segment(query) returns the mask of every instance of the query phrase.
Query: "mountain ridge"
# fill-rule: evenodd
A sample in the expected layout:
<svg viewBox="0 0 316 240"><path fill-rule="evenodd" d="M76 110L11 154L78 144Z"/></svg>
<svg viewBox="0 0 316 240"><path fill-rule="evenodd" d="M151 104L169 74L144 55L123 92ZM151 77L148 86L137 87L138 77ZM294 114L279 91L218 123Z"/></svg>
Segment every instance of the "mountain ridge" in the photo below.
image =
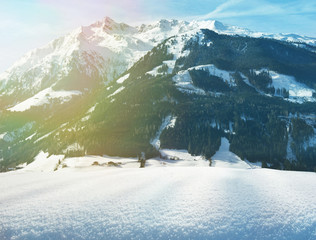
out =
<svg viewBox="0 0 316 240"><path fill-rule="evenodd" d="M140 51L135 58L129 56L127 62L127 68L147 52L155 45L155 41L159 43L163 40L174 35L192 31L197 31L202 28L209 29L222 34L235 34L243 36L260 37L264 37L273 38L285 41L292 41L316 45L316 38L309 38L291 34L280 34L274 35L254 32L249 30L233 26L225 25L218 21L214 20L193 21L189 22L174 20L161 20L152 24L142 25L137 27L133 27L123 23L117 23L109 17L105 17L104 19L85 27L81 27L62 37L54 40L44 47L32 50L25 55L11 67L0 75L0 92L3 95L4 86L8 84L9 79L13 79L20 78L22 74L38 65L42 65L42 69L36 71L49 71L54 67L45 65L53 62L58 66L67 64L67 59L70 58L74 51L78 51L89 52L94 51L99 54L104 58L104 60L108 59L107 55L111 55L111 51L122 51L122 45L131 44L128 47L135 51L140 46ZM126 38L124 42L116 41L107 37L107 41L112 40L110 45L103 45L109 50L98 49L102 42L98 42L98 39L106 39L106 36L102 33L125 35L136 35L136 40L141 41L137 45L125 42L132 39ZM105 74L107 78L113 78L113 73L116 78L118 76L113 69L110 73ZM60 69L61 74L67 74L66 69ZM167 34L157 34L159 30L160 33L167 32ZM144 34L144 29L149 35ZM171 29L178 26L178 29ZM49 58L45 62L44 58ZM122 69L117 72L122 73ZM142 43L141 39L146 41ZM92 45L95 40L96 44ZM91 30L96 28L96 31ZM98 70L103 75L102 71ZM37 87L40 90L44 90Z"/></svg>
<svg viewBox="0 0 316 240"><path fill-rule="evenodd" d="M161 148L187 149L193 155L205 155L208 159L219 149L221 137L226 137L229 141L231 150L242 159L252 161L264 161L265 165L276 168L298 170L313 170L316 165L313 159L316 147L314 143L316 122L313 118L316 85L312 77L315 72L316 57L314 52L289 42L266 38L217 33L209 29L195 27L197 23L162 20L150 26L142 26L135 32L123 24L123 29L129 29L126 35L115 34L110 36L108 31L121 31L122 25L107 18L87 29L80 27L59 44L74 43L64 54L71 53L76 61L62 62L62 67L69 67L71 74L62 76L58 81L50 80L35 96L31 94L21 101L13 100L9 109L3 106L0 120L1 150L4 160L0 163L2 171L22 160L21 156L26 157L28 163L41 151L69 156L82 156L87 154L131 156L135 157L143 152L149 157L159 156ZM105 50L104 55L109 57L107 62L101 55L96 54L99 49ZM75 49L82 43L81 53ZM212 22L218 26L224 29L218 22ZM116 25L109 30L109 24ZM110 68L112 75L107 77ZM174 123L165 122L169 119ZM200 26L206 26L204 21Z"/></svg>

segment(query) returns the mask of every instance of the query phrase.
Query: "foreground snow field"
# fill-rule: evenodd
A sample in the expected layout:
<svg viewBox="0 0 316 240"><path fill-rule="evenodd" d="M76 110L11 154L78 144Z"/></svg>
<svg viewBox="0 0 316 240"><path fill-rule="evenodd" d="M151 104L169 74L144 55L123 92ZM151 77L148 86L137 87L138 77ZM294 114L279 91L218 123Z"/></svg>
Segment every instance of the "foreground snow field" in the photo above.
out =
<svg viewBox="0 0 316 240"><path fill-rule="evenodd" d="M292 172L263 169L243 169L214 167L168 167L130 168L92 166L88 168L67 168L52 172L35 172L19 171L0 174L0 239L150 239L291 239L316 239L316 173Z"/></svg>

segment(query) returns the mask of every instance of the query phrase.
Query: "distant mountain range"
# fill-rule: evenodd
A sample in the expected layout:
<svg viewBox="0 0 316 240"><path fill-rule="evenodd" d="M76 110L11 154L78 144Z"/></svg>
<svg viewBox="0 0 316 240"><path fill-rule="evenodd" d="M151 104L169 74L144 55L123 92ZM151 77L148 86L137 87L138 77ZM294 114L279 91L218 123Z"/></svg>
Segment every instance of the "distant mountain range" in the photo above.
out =
<svg viewBox="0 0 316 240"><path fill-rule="evenodd" d="M136 156L144 152L146 157L159 156L160 148L186 149L192 154L203 155L210 159L219 148L221 136L230 140L230 150L242 158L251 161L262 161L265 166L283 169L314 170L316 166L316 39L292 34L264 34L233 26L229 26L213 20L188 22L175 20L162 20L155 23L133 27L123 23L118 23L107 17L87 27L80 27L67 35L51 42L46 46L31 51L0 76L0 161L2 172L24 162L31 162L39 152L44 151L50 154L63 154L67 156L74 156L90 154L128 156Z"/></svg>

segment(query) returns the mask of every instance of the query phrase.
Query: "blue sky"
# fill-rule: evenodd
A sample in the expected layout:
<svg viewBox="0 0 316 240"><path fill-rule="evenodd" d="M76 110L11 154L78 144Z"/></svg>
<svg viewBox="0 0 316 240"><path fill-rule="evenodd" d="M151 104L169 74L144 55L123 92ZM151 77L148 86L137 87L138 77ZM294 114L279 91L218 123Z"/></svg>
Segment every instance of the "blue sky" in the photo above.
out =
<svg viewBox="0 0 316 240"><path fill-rule="evenodd" d="M276 1L268 0L230 0L226 1L218 0L116 0L6 0L0 0L0 29L1 33L0 44L0 73L9 67L24 54L31 49L44 45L55 38L63 35L75 28L84 25L88 25L107 16L119 22L125 22L133 25L141 23L154 21L162 18L191 20L208 18L218 20L228 24L244 27L257 31L276 33L281 32L298 34L316 37L316 0L280 0Z"/></svg>

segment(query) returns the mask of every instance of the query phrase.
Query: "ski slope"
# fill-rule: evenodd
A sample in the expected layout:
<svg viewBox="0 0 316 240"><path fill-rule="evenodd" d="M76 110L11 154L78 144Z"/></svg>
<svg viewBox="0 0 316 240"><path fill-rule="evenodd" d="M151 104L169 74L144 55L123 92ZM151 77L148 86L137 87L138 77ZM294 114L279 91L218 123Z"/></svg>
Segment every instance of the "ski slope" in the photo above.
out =
<svg viewBox="0 0 316 240"><path fill-rule="evenodd" d="M230 146L229 142L227 138L221 138L221 145L219 149L212 158L212 167L216 167L233 168L240 168L242 169L253 168L253 167L252 163L243 161L235 154L229 151L229 146Z"/></svg>

